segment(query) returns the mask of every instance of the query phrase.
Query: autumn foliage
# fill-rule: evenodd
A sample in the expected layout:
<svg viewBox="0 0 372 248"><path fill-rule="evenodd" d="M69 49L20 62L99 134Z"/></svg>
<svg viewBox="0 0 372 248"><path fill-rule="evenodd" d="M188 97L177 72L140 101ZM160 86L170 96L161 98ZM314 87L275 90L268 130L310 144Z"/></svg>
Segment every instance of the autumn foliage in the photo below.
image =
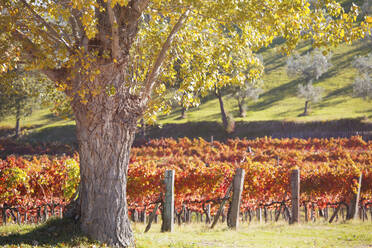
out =
<svg viewBox="0 0 372 248"><path fill-rule="evenodd" d="M162 181L165 170L174 169L176 175L175 180L176 208L180 209L184 203L192 210L202 211L202 204L208 201L212 204L212 212L216 211L217 204L224 195L230 183L236 168L244 168L246 172L244 185L242 209L249 208L253 209L263 204L286 200L290 197L289 178L290 170L297 166L301 172L301 202L315 202L320 209L328 204L343 201L347 202L351 192L356 191L358 185L356 178L363 172L362 189L362 203L372 199L372 142L366 142L360 137L353 137L349 139L282 139L262 138L253 140L239 139L228 140L224 143L215 141L211 143L204 140L183 138L178 140L170 139L152 140L142 147L132 148L127 189L129 208L145 209L149 212L163 190ZM45 156L34 157L30 160L22 157L9 156L4 160L0 160L0 204L6 203L12 206L20 205L31 208L38 205L52 202L66 204L74 195L79 181L78 156L51 157Z"/></svg>

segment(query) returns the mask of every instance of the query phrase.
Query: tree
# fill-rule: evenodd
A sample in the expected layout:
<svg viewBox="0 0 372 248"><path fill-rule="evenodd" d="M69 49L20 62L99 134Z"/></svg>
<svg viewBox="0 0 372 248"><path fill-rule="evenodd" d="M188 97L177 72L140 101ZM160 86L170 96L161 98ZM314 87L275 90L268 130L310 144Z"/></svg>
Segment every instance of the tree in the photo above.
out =
<svg viewBox="0 0 372 248"><path fill-rule="evenodd" d="M353 84L353 91L355 96L358 97L362 97L366 99L371 99L372 97L372 83L371 79L372 71L372 53L371 53L367 56L358 57L353 61L352 65L358 70L358 75L355 80Z"/></svg>
<svg viewBox="0 0 372 248"><path fill-rule="evenodd" d="M0 116L3 117L11 115L14 115L16 120L15 127L15 137L18 137L20 132L20 119L31 114L34 107L41 104L46 94L46 88L49 82L46 78L35 72L27 72L22 69L16 69L5 74L0 75Z"/></svg>
<svg viewBox="0 0 372 248"><path fill-rule="evenodd" d="M323 74L327 72L330 67L332 66L330 62L330 55L324 55L320 50L314 50L312 53L308 52L305 56L300 56L297 54L292 56L288 58L287 63L287 74L290 76L298 76L302 77L305 81L309 82L313 80L318 80Z"/></svg>
<svg viewBox="0 0 372 248"><path fill-rule="evenodd" d="M318 80L320 76L327 72L330 67L332 66L330 62L330 55L326 56L319 50L315 50L311 53L308 53L303 56L295 55L290 57L287 61L287 75L292 76L300 75L308 83L305 85L298 85L298 97L305 98L305 102L304 111L301 115L305 116L308 115L309 103L312 102L316 102L320 101L322 97L321 95L323 91L321 87L314 87L312 84L314 80Z"/></svg>
<svg viewBox="0 0 372 248"><path fill-rule="evenodd" d="M214 87L217 80L219 85L229 84L242 74L225 81L217 78L216 61L231 61L228 51L245 47L252 52L270 44L276 35L287 39L282 51L291 51L301 39L314 38L314 46L334 45L362 37L369 26L366 22L354 25L359 10L354 4L347 14L336 1L319 1L319 6L310 10L308 2L299 0L243 1L150 0L67 0L63 1L45 0L0 0L0 41L0 72L11 70L20 61L30 68L37 69L47 75L69 97L76 121L76 133L79 144L81 181L79 194L80 218L82 231L93 238L115 246L126 247L135 244L128 216L126 196L127 173L130 149L138 121L143 115L148 121L157 112L167 109L169 103L165 98L168 86L165 82L171 82L175 75L172 65L176 59L182 57L183 63L181 70L190 74L183 82L183 90L199 91L202 96ZM225 36L222 25L240 27L241 33L232 30L228 41L220 38ZM330 22L324 23L324 16L328 12L335 18ZM248 55L247 60L241 61L242 66L251 62ZM251 77L255 77L255 73L251 71Z"/></svg>
<svg viewBox="0 0 372 248"><path fill-rule="evenodd" d="M361 5L362 14L368 16L372 15L372 0L365 0L362 6ZM371 29L367 32L366 33L366 38L370 41L372 41L372 33L371 35L372 29Z"/></svg>
<svg viewBox="0 0 372 248"><path fill-rule="evenodd" d="M257 101L259 97L262 92L262 90L259 85L261 83L255 84L254 84L250 82L246 82L243 87L241 87L235 88L235 92L233 94L234 96L237 100L239 109L239 113L240 117L246 117L246 112L247 108L246 104L246 100L250 100Z"/></svg>
<svg viewBox="0 0 372 248"><path fill-rule="evenodd" d="M315 87L313 86L311 80L309 83L302 85L298 85L298 89L297 94L299 98L305 98L305 105L303 114L300 114L304 116L308 115L309 103L311 102L315 103L320 101L322 98L322 96L323 88L319 87Z"/></svg>

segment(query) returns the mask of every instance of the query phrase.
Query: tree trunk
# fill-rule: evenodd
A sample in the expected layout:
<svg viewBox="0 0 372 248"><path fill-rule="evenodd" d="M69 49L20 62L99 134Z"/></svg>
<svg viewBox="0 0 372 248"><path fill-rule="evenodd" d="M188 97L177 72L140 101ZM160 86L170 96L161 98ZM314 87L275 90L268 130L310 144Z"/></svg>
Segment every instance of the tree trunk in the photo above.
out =
<svg viewBox="0 0 372 248"><path fill-rule="evenodd" d="M131 146L133 142L138 119L142 116L142 110L139 98L130 94L126 88L119 88L114 96L109 96L104 92L94 97L86 104L77 101L73 102L73 106L76 122L76 132L79 143L80 163L80 173L81 179L79 196L80 200L81 224L82 231L90 237L115 247L134 247L134 238L128 216L126 190L128 165ZM108 82L117 85L120 80L120 71L110 70L105 67L106 72L101 75Z"/></svg>
<svg viewBox="0 0 372 248"><path fill-rule="evenodd" d="M18 138L20 133L20 117L16 117L16 121L15 132L15 137Z"/></svg>
<svg viewBox="0 0 372 248"><path fill-rule="evenodd" d="M182 106L180 119L185 119L186 117L186 109L187 108L183 107Z"/></svg>
<svg viewBox="0 0 372 248"><path fill-rule="evenodd" d="M246 117L246 110L244 104L244 100L242 99L243 100L238 99L238 101L239 113L240 117Z"/></svg>
<svg viewBox="0 0 372 248"><path fill-rule="evenodd" d="M15 138L18 138L20 133L20 120L21 116L20 111L20 106L21 105L17 104L16 117L15 133Z"/></svg>
<svg viewBox="0 0 372 248"><path fill-rule="evenodd" d="M307 116L308 114L309 102L307 99L305 102L304 113L303 111L303 116Z"/></svg>
<svg viewBox="0 0 372 248"><path fill-rule="evenodd" d="M216 90L215 93L219 101L220 108L221 112L222 122L225 129L227 128L228 124L227 116L224 108L224 105L221 92L219 91L221 90Z"/></svg>
<svg viewBox="0 0 372 248"><path fill-rule="evenodd" d="M80 141L80 156L81 178L80 194L81 208L81 227L83 232L96 239L115 246L126 247L134 245L134 239L128 215L126 196L127 173L130 149L134 136L134 128L124 124L120 125L117 123L108 123L108 127L88 127L84 128L86 124L77 119L77 135ZM94 128L93 133L87 131Z"/></svg>

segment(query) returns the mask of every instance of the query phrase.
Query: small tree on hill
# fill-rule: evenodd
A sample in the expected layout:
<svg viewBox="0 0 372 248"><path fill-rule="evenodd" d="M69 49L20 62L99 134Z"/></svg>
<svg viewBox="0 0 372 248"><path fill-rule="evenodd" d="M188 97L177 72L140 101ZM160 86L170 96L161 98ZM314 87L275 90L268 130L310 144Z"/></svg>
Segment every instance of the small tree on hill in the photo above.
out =
<svg viewBox="0 0 372 248"><path fill-rule="evenodd" d="M247 100L257 101L259 97L262 92L262 89L257 85L253 84L250 82L246 82L243 87L239 88L237 88L235 92L233 94L234 96L237 100L239 109L239 113L240 117L246 117L247 106L246 103Z"/></svg>
<svg viewBox="0 0 372 248"><path fill-rule="evenodd" d="M50 81L43 77L39 74L30 72L26 72L20 69L16 69L6 74L2 74L0 78L0 117L4 117L12 115L15 116L16 121L15 126L15 137L18 137L20 133L20 120L25 117L31 114L33 109L34 108L41 103L43 97L45 97L46 86ZM7 87L7 85L12 85L12 87ZM40 82L44 81L44 83Z"/></svg>
<svg viewBox="0 0 372 248"><path fill-rule="evenodd" d="M305 105L303 114L304 116L308 115L309 103L312 102L317 102L321 100L321 94L323 91L321 87L314 87L312 84L314 80L318 80L323 74L327 72L332 65L329 61L330 59L330 55L326 56L319 50L315 50L311 53L308 53L303 56L295 55L289 58L287 62L287 74L290 76L296 76L298 75L304 79L307 83L306 85L299 85L298 90L298 97L305 98Z"/></svg>
<svg viewBox="0 0 372 248"><path fill-rule="evenodd" d="M326 56L319 50L314 50L314 51L303 56L295 55L288 58L287 65L287 74L290 76L299 76L308 82L311 80L318 80L323 74L327 72L332 65L330 62L330 55Z"/></svg>
<svg viewBox="0 0 372 248"><path fill-rule="evenodd" d="M372 83L371 79L372 69L372 53L371 53L367 56L363 57L359 57L354 60L352 64L358 71L358 75L359 75L355 80L353 84L353 88L354 96L358 97L362 97L365 99L371 99L372 97Z"/></svg>
<svg viewBox="0 0 372 248"><path fill-rule="evenodd" d="M319 87L315 87L313 86L311 81L305 85L299 85L298 87L297 96L300 98L304 98L305 100L305 105L303 114L300 114L304 116L308 115L309 103L311 102L315 103L320 101L322 98L322 96L323 88Z"/></svg>

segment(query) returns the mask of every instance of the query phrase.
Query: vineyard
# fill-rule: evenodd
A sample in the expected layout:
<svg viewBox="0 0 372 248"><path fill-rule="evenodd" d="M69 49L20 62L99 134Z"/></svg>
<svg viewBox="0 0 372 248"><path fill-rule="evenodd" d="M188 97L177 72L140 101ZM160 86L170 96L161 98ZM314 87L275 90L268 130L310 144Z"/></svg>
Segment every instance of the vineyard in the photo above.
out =
<svg viewBox="0 0 372 248"><path fill-rule="evenodd" d="M215 141L209 142L202 139L166 139L152 140L140 148L132 148L131 154L127 192L130 213L144 212L149 214L164 194L163 178L166 170L175 170L175 210L178 216L187 212L206 213L209 219L216 213L231 182L236 169L241 168L245 170L245 177L240 208L241 213L252 213L259 209L270 210L286 209L290 204L290 185L289 176L292 169L296 168L300 170L301 189L300 200L302 207L322 211L330 207L349 206L352 197L358 188L358 178L362 174L360 206L365 217L367 208L371 210L372 198L372 142L364 142L361 137L356 136L351 138L329 139L280 139L262 138L253 140L237 139L228 140L224 143ZM58 157L46 156L36 156L30 159L19 156L9 156L0 162L0 206L2 210L3 222L13 218L21 222L38 220L55 211L61 212L61 208L74 198L79 181L79 155Z"/></svg>

